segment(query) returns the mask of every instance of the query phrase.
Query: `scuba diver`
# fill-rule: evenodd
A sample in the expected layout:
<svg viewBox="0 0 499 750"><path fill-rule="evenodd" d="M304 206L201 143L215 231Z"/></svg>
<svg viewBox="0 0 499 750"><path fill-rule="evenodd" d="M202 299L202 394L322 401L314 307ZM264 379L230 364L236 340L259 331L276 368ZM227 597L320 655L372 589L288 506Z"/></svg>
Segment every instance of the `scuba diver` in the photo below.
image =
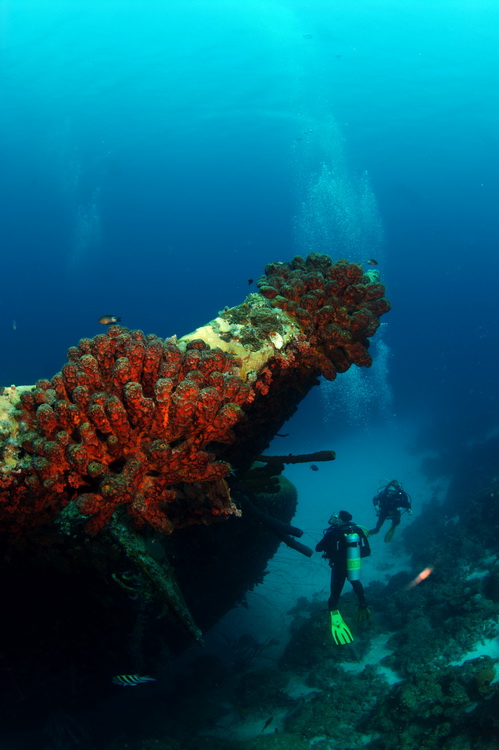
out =
<svg viewBox="0 0 499 750"><path fill-rule="evenodd" d="M339 599L346 579L350 581L359 602L359 608L357 618L359 622L368 619L371 614L366 601L363 585L360 580L360 564L361 558L369 556L371 552L367 537L363 530L352 521L352 515L348 512L343 510L329 518L329 527L324 533L323 537L316 546L316 552L323 552L323 557L328 560L331 567L331 592L328 602L328 606L331 617L331 628L333 639L337 645L349 644L354 640L350 630L343 620L338 608Z"/></svg>
<svg viewBox="0 0 499 750"><path fill-rule="evenodd" d="M385 535L384 542L390 542L393 537L397 526L400 524L402 512L406 512L412 515L411 501L410 496L403 489L401 484L396 480L392 480L383 488L378 493L373 499L373 502L378 518L375 528L369 531L370 535L378 533L384 522L388 519L392 521L392 525Z"/></svg>

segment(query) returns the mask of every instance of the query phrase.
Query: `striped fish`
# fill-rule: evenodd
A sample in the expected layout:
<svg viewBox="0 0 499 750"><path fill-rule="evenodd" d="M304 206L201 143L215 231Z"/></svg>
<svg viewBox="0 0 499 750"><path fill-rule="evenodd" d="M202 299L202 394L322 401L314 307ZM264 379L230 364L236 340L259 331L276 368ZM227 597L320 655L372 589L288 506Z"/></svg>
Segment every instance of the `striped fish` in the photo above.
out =
<svg viewBox="0 0 499 750"><path fill-rule="evenodd" d="M117 675L112 678L112 682L113 684L125 687L128 686L134 686L145 683L149 682L156 681L155 678L148 676L136 674L129 675Z"/></svg>

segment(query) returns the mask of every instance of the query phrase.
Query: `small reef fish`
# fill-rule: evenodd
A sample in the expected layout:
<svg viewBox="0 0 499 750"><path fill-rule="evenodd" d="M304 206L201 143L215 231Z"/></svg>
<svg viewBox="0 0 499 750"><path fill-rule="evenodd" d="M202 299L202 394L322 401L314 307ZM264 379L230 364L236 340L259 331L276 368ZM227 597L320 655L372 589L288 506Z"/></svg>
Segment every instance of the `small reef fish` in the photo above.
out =
<svg viewBox="0 0 499 750"><path fill-rule="evenodd" d="M269 726L273 720L273 716L270 716L266 721L263 727L262 728L261 733L263 733Z"/></svg>
<svg viewBox="0 0 499 750"><path fill-rule="evenodd" d="M136 674L131 674L129 675L117 675L112 678L112 682L113 684L125 687L128 686L134 686L145 683L150 682L157 681L153 677Z"/></svg>
<svg viewBox="0 0 499 750"><path fill-rule="evenodd" d="M254 284L253 283L254 280L251 277L249 280L248 278L248 285Z"/></svg>
<svg viewBox="0 0 499 750"><path fill-rule="evenodd" d="M317 465L313 464L311 464L310 467L311 470L314 471L318 471L319 469L319 467Z"/></svg>
<svg viewBox="0 0 499 750"><path fill-rule="evenodd" d="M108 325L115 324L121 321L121 317L116 316L112 315L102 315L98 320L99 323L104 325Z"/></svg>
<svg viewBox="0 0 499 750"><path fill-rule="evenodd" d="M370 265L374 266L378 265L378 261L375 259L372 258L367 260L367 264Z"/></svg>
<svg viewBox="0 0 499 750"><path fill-rule="evenodd" d="M433 567L427 567L422 571L410 582L406 588L406 590L410 589L421 583L421 582L429 577L433 571Z"/></svg>
<svg viewBox="0 0 499 750"><path fill-rule="evenodd" d="M12 328L15 332L17 328L17 326L16 322L14 319L12 322Z"/></svg>

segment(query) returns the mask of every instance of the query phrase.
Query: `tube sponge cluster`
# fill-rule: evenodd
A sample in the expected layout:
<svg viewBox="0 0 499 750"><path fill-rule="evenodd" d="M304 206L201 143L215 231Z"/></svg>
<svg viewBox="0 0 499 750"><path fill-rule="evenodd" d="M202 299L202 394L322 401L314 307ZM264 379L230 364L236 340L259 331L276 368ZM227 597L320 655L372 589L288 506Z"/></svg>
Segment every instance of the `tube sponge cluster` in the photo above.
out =
<svg viewBox="0 0 499 750"><path fill-rule="evenodd" d="M147 523L164 534L187 523L203 522L204 516L226 514L234 511L224 477L232 468L203 448L213 441L224 443L233 440L231 427L241 417L241 407L251 396L251 388L237 376L238 361L229 353L211 349L201 340L190 341L183 351L173 338L165 341L155 336L114 326L92 339L83 339L68 351L69 360L53 379L39 381L33 389L21 395L20 414L24 431L20 444L31 465L25 483L29 490L31 515L67 504L74 494L79 512L91 517L87 528L91 532L101 530L119 505L123 505L139 525ZM183 511L182 495L189 497L189 515ZM194 486L202 482L202 491Z"/></svg>
<svg viewBox="0 0 499 750"><path fill-rule="evenodd" d="M10 393L0 426L0 522L13 533L50 522L68 505L64 518L88 517L86 529L92 533L104 529L116 510L122 509L140 526L148 525L165 534L189 524L206 524L235 512L225 478L233 470L249 468L321 375L331 380L352 365L370 366L369 339L379 327L379 317L390 309L376 271L364 273L361 266L312 252L307 258L296 257L289 263L270 263L259 281L260 294L250 294L242 304L219 313L219 317L179 341L114 326L92 339L85 338L68 351L68 361L51 380L41 380L33 387L21 388Z"/></svg>
<svg viewBox="0 0 499 750"><path fill-rule="evenodd" d="M310 367L318 370L326 379L333 380L338 372L344 372L353 364L360 366L370 366L372 361L368 351L369 339L378 329L380 316L390 310L390 305L384 296L384 286L376 280L378 276L376 270L372 275L364 273L361 265L341 260L333 263L330 257L324 254L312 253L305 259L297 255L290 263L276 262L267 265L263 276L258 281L260 292L276 306L285 311L296 320L303 335L303 340L298 345L302 362L307 361Z"/></svg>

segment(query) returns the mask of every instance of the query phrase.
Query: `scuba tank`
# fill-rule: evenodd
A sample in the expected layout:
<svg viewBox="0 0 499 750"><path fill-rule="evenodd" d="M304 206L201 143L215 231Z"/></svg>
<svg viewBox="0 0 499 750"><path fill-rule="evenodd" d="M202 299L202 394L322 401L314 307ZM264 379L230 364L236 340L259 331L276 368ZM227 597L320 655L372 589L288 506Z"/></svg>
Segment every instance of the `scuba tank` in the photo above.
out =
<svg viewBox="0 0 499 750"><path fill-rule="evenodd" d="M349 581L356 581L360 579L360 571L361 559L359 539L359 534L351 532L346 534L345 533L346 547L347 571L347 577Z"/></svg>

